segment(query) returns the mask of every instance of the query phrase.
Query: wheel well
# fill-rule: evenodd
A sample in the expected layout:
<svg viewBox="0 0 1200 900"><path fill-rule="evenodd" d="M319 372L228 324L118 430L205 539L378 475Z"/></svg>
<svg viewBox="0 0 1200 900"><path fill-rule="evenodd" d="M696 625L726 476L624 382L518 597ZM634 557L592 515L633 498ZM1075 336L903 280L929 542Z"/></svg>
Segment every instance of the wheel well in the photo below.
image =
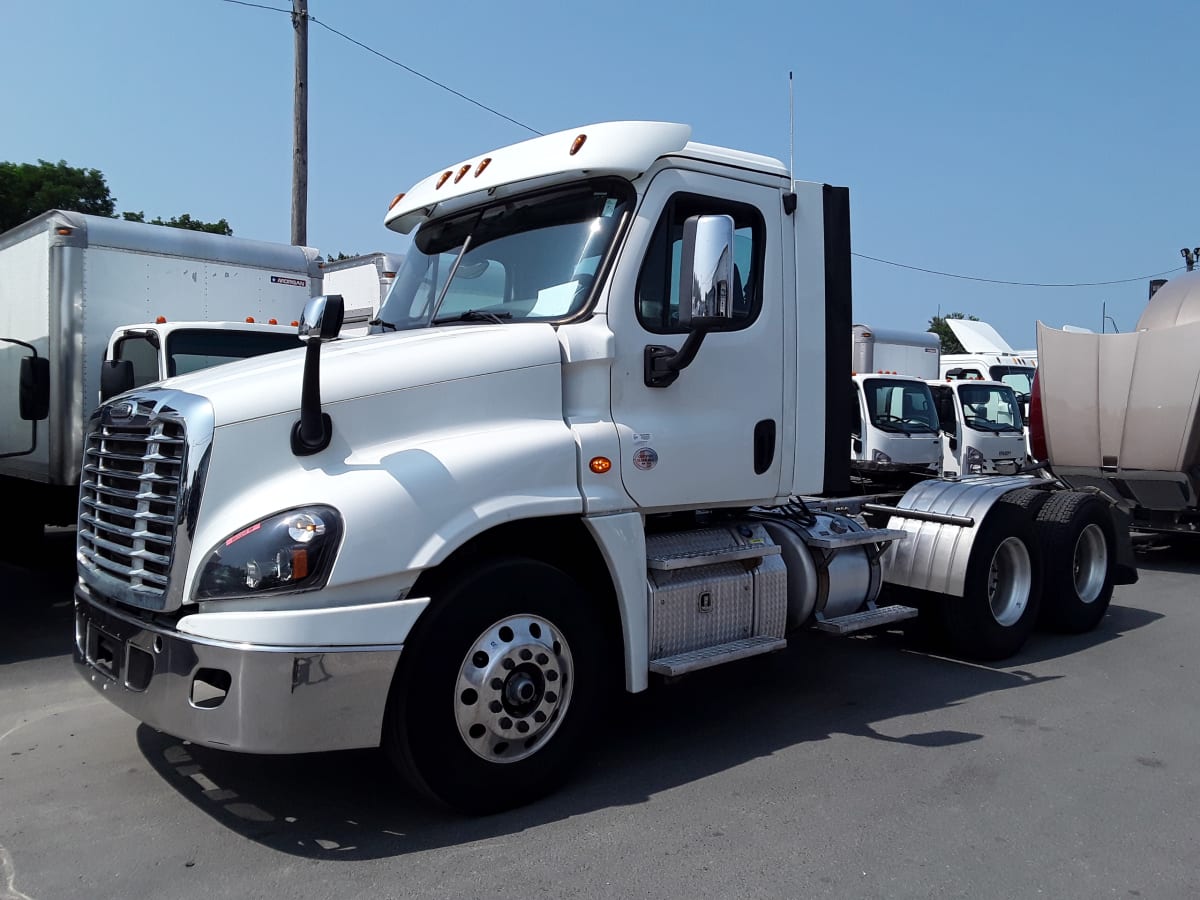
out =
<svg viewBox="0 0 1200 900"><path fill-rule="evenodd" d="M500 525L474 537L439 564L421 573L408 595L414 597L430 597L432 603L437 604L441 587L463 570L489 558L518 556L541 561L557 567L572 577L594 600L603 611L611 636L620 637L620 622L612 578L596 543L578 517L563 516L521 520Z"/></svg>

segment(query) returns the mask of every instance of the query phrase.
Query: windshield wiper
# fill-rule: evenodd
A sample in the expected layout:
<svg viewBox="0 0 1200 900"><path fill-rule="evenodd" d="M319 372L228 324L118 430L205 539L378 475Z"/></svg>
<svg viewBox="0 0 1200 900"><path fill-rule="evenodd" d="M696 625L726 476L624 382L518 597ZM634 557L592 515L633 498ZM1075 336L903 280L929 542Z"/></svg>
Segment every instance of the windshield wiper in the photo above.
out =
<svg viewBox="0 0 1200 900"><path fill-rule="evenodd" d="M398 330L395 324L385 321L380 318L374 318L367 322L368 326L380 326L386 330L394 331Z"/></svg>
<svg viewBox="0 0 1200 900"><path fill-rule="evenodd" d="M470 309L461 314L433 320L433 324L438 324L468 321L487 321L497 324L502 324L505 320L512 319L512 314L506 311L496 312Z"/></svg>

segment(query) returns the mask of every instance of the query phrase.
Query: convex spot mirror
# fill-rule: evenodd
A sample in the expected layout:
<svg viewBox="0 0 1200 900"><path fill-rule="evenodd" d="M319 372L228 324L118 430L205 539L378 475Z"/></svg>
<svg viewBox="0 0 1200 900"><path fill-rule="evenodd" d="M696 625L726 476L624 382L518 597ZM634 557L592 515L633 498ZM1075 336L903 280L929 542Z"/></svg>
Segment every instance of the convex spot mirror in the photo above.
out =
<svg viewBox="0 0 1200 900"><path fill-rule="evenodd" d="M344 304L342 295L317 296L308 301L302 314L298 328L299 339L306 343L319 343L333 340L338 337L343 323L344 311Z"/></svg>
<svg viewBox="0 0 1200 900"><path fill-rule="evenodd" d="M681 255L681 268L679 310L680 325L689 330L715 330L733 321L734 269L733 253L735 229L733 218L727 215L702 215L688 218L684 225Z"/></svg>

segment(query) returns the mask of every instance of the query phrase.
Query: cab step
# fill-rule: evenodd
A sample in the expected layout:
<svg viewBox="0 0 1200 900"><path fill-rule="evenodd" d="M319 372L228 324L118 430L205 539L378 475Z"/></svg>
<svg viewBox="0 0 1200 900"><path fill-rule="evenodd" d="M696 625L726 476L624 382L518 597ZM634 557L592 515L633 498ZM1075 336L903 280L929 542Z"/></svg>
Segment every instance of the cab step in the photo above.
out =
<svg viewBox="0 0 1200 900"><path fill-rule="evenodd" d="M916 617L920 613L916 608L900 605L892 605L881 607L873 607L853 614L830 618L823 618L819 613L813 626L816 630L839 635L844 635L891 623Z"/></svg>
<svg viewBox="0 0 1200 900"><path fill-rule="evenodd" d="M758 636L738 640L686 652L654 660L649 663L649 671L669 677L677 676L701 669L736 660L783 649L788 645L785 638Z"/></svg>

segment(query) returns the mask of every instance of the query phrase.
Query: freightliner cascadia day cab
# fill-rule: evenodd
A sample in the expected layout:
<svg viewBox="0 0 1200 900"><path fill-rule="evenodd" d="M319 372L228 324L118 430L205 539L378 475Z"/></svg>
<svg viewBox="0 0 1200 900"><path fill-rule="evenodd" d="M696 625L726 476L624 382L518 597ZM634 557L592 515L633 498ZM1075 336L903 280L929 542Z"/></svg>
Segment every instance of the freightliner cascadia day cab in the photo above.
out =
<svg viewBox="0 0 1200 900"><path fill-rule="evenodd" d="M794 180L776 159L692 142L687 125L616 121L553 134L462 160L433 174L393 201L385 222L413 240L380 315L380 334L337 342L342 306L335 296L311 300L298 327L306 348L220 366L113 397L92 416L83 457L94 475L80 492L75 658L80 674L105 697L152 727L206 746L265 754L380 746L418 788L462 811L480 812L522 804L552 789L581 754L609 685L642 692L652 681L777 650L800 628L843 634L924 614L937 617L953 653L998 658L1020 649L1037 620L1074 632L1097 625L1117 584L1136 578L1124 519L1105 498L1029 477L921 482L893 506L828 494L847 494L851 304L848 191Z"/></svg>
<svg viewBox="0 0 1200 900"><path fill-rule="evenodd" d="M6 549L40 538L43 524L70 525L77 515L84 427L100 395L105 348L114 330L123 324L168 319L241 320L248 316L265 323L271 316L288 323L298 318L308 300L321 289L316 250L62 211L50 211L0 235L0 488L12 508L22 510L6 527Z"/></svg>
<svg viewBox="0 0 1200 900"><path fill-rule="evenodd" d="M1066 328L1060 331L1038 323L1038 374L1031 418L1034 457L1047 460L1054 474L1074 487L1095 489L1133 508L1134 526L1140 530L1190 536L1200 532L1200 272L1185 272L1155 290L1132 333L1098 334Z"/></svg>

